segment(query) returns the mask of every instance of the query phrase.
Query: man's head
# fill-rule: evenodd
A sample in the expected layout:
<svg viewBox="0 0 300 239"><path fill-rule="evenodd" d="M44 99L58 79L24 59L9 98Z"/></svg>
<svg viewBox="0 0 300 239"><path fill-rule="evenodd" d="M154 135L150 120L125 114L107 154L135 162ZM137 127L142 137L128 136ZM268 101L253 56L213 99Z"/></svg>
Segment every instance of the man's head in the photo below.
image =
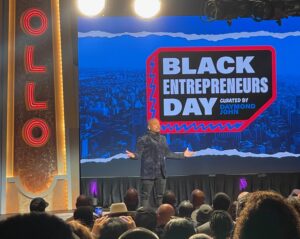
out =
<svg viewBox="0 0 300 239"><path fill-rule="evenodd" d="M152 231L154 231L157 224L157 217L156 212L153 210L154 209L141 207L142 208L137 209L135 217L135 222L137 227L141 227L146 228Z"/></svg>
<svg viewBox="0 0 300 239"><path fill-rule="evenodd" d="M213 202L213 209L216 210L222 210L227 211L229 208L231 203L231 199L230 198L226 193L221 192L217 193L214 197Z"/></svg>
<svg viewBox="0 0 300 239"><path fill-rule="evenodd" d="M221 210L217 210L212 213L210 221L210 227L216 239L217 238L225 238L229 237L233 229L233 225L234 225L231 217L229 213L225 211Z"/></svg>
<svg viewBox="0 0 300 239"><path fill-rule="evenodd" d="M92 207L93 205L92 198L85 195L81 195L77 197L76 202L76 208L78 208L84 206L90 206Z"/></svg>
<svg viewBox="0 0 300 239"><path fill-rule="evenodd" d="M174 192L170 190L168 190L163 194L162 203L163 204L169 204L173 206L175 209L176 205L176 197Z"/></svg>
<svg viewBox="0 0 300 239"><path fill-rule="evenodd" d="M156 118L151 118L148 122L148 128L151 132L158 133L160 132L160 123L158 119Z"/></svg>
<svg viewBox="0 0 300 239"><path fill-rule="evenodd" d="M124 202L126 205L128 210L131 211L135 211L137 208L139 203L138 194L137 190L134 188L129 188L126 193L124 197Z"/></svg>
<svg viewBox="0 0 300 239"><path fill-rule="evenodd" d="M191 215L193 211L193 205L190 201L186 200L182 201L179 205L178 209L179 217L184 217L191 218Z"/></svg>
<svg viewBox="0 0 300 239"><path fill-rule="evenodd" d="M30 212L44 212L46 207L49 205L43 198L38 197L33 199L32 200L30 203Z"/></svg>
<svg viewBox="0 0 300 239"><path fill-rule="evenodd" d="M175 215L175 211L173 207L169 204L162 204L157 210L157 225L159 226L166 225L169 220L170 222L171 217Z"/></svg>
<svg viewBox="0 0 300 239"><path fill-rule="evenodd" d="M118 217L112 217L108 219L108 220L103 226L100 230L100 238L98 239L117 239L123 233L128 230L128 226L125 221Z"/></svg>
<svg viewBox="0 0 300 239"><path fill-rule="evenodd" d="M248 192L243 192L239 194L237 199L236 212L236 218L238 218L239 217L241 212L245 206L248 199L250 195L250 193Z"/></svg>
<svg viewBox="0 0 300 239"><path fill-rule="evenodd" d="M207 204L204 204L200 206L201 207L196 210L196 221L197 221L199 226L209 221L212 213L213 211L213 210L211 206Z"/></svg>
<svg viewBox="0 0 300 239"><path fill-rule="evenodd" d="M84 225L90 228L92 228L94 222L93 221L93 208L89 206L81 206L76 209L73 214L74 219L79 221Z"/></svg>
<svg viewBox="0 0 300 239"><path fill-rule="evenodd" d="M196 189L192 191L191 196L191 203L193 204L194 208L195 209L199 208L203 203L204 205L205 200L205 196L204 192L198 189Z"/></svg>
<svg viewBox="0 0 300 239"><path fill-rule="evenodd" d="M187 239L194 234L195 234L195 231L194 226L192 222L186 219L182 218L177 218L171 220L166 224L165 229L164 239L174 239L178 238L183 239Z"/></svg>

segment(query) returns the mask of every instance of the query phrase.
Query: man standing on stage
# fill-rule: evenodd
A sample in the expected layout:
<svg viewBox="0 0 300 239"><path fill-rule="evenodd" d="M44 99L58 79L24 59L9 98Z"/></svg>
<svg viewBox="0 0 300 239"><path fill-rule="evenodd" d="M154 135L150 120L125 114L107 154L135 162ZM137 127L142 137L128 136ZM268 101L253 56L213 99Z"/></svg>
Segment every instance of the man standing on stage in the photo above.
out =
<svg viewBox="0 0 300 239"><path fill-rule="evenodd" d="M154 187L155 195L159 206L162 202L162 197L165 190L166 182L166 166L165 159L167 158L180 159L186 157L191 157L194 153L187 149L182 153L177 154L170 151L166 141L166 137L160 134L160 124L159 119L153 118L148 121L148 132L140 138L137 143L137 151L133 153L129 151L126 151L128 157L134 159L141 159L141 205L145 207L149 206L149 198L153 187Z"/></svg>

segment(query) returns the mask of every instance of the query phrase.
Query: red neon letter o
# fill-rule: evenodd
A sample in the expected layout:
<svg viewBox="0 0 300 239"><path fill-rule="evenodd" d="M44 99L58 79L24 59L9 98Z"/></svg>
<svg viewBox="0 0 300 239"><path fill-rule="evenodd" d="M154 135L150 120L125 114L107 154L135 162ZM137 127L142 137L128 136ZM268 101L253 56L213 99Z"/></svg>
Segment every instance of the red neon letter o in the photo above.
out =
<svg viewBox="0 0 300 239"><path fill-rule="evenodd" d="M23 13L20 20L20 24L22 28L23 31L28 34L33 36L37 36L41 35L47 30L48 26L48 19L45 13L39 9L34 8L30 8L32 9L29 9ZM33 17L38 17L40 20L41 24L40 26L36 28L32 26L30 22Z"/></svg>
<svg viewBox="0 0 300 239"><path fill-rule="evenodd" d="M22 131L22 135L24 140L29 146L34 147L41 147L45 145L48 141L50 137L50 132L48 124L42 119L38 118L34 118L29 120L24 124ZM37 138L33 136L32 132L34 128L38 128L40 129L42 133L40 137Z"/></svg>

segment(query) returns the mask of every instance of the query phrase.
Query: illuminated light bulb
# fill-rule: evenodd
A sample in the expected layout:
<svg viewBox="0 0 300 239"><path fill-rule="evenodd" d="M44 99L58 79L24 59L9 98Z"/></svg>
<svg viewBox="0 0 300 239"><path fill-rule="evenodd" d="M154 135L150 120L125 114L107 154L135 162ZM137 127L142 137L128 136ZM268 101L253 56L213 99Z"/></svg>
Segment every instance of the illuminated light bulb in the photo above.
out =
<svg viewBox="0 0 300 239"><path fill-rule="evenodd" d="M105 6L105 0L78 0L77 2L77 6L80 12L85 15L90 16L90 17L95 16L101 13Z"/></svg>
<svg viewBox="0 0 300 239"><path fill-rule="evenodd" d="M137 15L138 15L143 18L149 18L153 17L159 12L161 5L161 4L160 0L135 0L134 5L134 9Z"/></svg>

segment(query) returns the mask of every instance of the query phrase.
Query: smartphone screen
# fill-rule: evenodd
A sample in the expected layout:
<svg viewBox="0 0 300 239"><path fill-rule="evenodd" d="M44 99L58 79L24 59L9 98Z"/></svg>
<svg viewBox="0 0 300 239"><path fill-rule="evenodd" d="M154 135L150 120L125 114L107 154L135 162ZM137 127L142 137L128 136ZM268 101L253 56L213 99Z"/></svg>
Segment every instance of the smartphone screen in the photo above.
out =
<svg viewBox="0 0 300 239"><path fill-rule="evenodd" d="M101 216L103 211L102 207L95 207L95 208L94 212L99 216Z"/></svg>

